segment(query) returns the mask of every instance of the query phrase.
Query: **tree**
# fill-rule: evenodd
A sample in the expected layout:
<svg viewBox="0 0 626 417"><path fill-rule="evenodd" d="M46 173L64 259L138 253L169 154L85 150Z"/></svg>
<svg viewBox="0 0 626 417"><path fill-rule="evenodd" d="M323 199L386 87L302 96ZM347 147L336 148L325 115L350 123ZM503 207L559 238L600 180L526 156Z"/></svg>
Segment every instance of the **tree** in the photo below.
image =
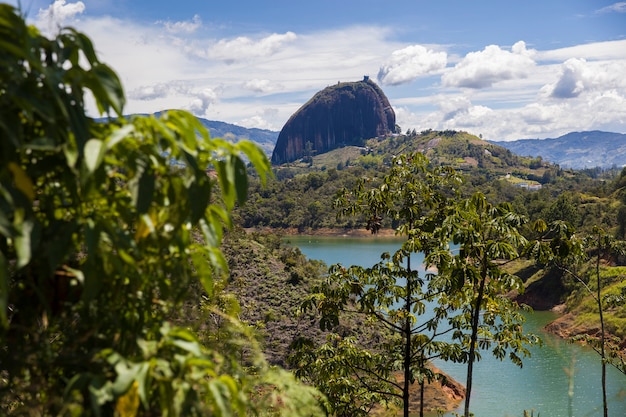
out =
<svg viewBox="0 0 626 417"><path fill-rule="evenodd" d="M620 294L603 293L603 286L600 269L602 260L609 261L626 254L626 242L614 239L601 228L596 226L592 229L592 233L586 236L578 236L570 224L560 221L556 221L551 224L543 240L536 243L531 251L539 262L553 264L576 280L593 299L596 304L600 328L599 336L581 335L573 339L583 341L592 347L601 357L601 380L603 411L604 417L608 417L608 408L606 386L606 364L613 364L617 369L626 374L626 367L620 353L619 340L612 340L607 333L604 316L608 308L623 304L626 297L626 287L622 287ZM581 272L580 266L593 259L595 254L595 261L588 272ZM595 277L595 291L592 285L592 277Z"/></svg>
<svg viewBox="0 0 626 417"><path fill-rule="evenodd" d="M303 306L305 310L315 308L321 313L320 323L321 329L335 331L326 344L316 348L309 342L300 342L294 362L299 370L298 375L316 384L329 399L333 411L338 415L365 415L376 401L386 405L394 398L402 402L404 415L408 416L412 383L417 381L422 387L425 383L441 377L427 366L429 360L438 357L443 359L462 360L463 355L458 346L438 340L447 330L439 326L446 313L446 308L437 308L433 317L423 318L429 304L443 291L433 273L425 273L423 277L414 259L418 252L428 253L441 246L434 233L446 214L450 201L462 179L453 170L441 167L431 168L427 159L419 152L394 158L391 170L376 187L363 180L352 190L343 189L335 202L341 216L355 216L363 218L372 233L377 233L388 220L394 221L396 233L407 238L400 249L393 254L382 254L380 262L369 268L337 265L331 267L329 277L317 287ZM343 319L346 315L354 319L362 316L368 330L366 334L357 335L342 331Z"/></svg>
<svg viewBox="0 0 626 417"><path fill-rule="evenodd" d="M581 217L577 207L572 200L572 198L568 193L563 193L553 202L551 206L547 208L544 216L543 217L548 224L558 220L569 222L573 227L578 227L580 222Z"/></svg>
<svg viewBox="0 0 626 417"><path fill-rule="evenodd" d="M242 152L264 179L270 165L262 151L249 142L232 143L212 138L198 120L186 111L168 111L159 116L122 117L125 100L122 86L114 71L99 61L89 38L73 29L62 29L54 39L44 38L9 5L0 5L0 278L0 407L2 414L23 415L228 415L262 407L279 414L316 413L316 393L291 382L288 373L267 367L249 330L228 315L233 309L219 309L219 288L228 268L219 248L223 227L231 224L230 209L246 199L247 177ZM169 324L185 298L190 284L199 279L211 311L223 317L233 344L252 346L246 359L217 341L201 340L192 331ZM84 112L88 90L104 120L95 120Z"/></svg>
<svg viewBox="0 0 626 417"><path fill-rule="evenodd" d="M448 280L447 302L450 309L449 322L454 330L453 339L459 340L467 352L467 377L464 416L469 417L474 363L479 357L479 350L492 348L493 355L502 360L507 355L515 364L522 366L521 356L528 356L530 351L524 346L539 342L536 336L523 333L523 317L519 312L519 306L506 295L513 290L524 291L521 280L503 269L504 262L517 258L528 243L519 231L525 219L513 212L510 204L506 203L494 206L479 192L460 202L443 221L439 232L441 241L450 242L457 246L458 253L451 257L447 249L429 255L427 262L436 266L440 275ZM455 310L460 314L454 315Z"/></svg>

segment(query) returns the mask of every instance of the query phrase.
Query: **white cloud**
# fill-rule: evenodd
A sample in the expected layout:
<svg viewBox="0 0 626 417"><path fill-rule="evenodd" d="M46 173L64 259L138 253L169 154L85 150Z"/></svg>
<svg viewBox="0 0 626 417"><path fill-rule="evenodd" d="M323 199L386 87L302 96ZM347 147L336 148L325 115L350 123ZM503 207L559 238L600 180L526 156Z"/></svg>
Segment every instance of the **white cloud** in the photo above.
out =
<svg viewBox="0 0 626 417"><path fill-rule="evenodd" d="M223 39L208 48L207 54L209 58L218 59L230 63L241 60L270 56L274 54L288 43L292 42L298 38L294 32L287 32L283 34L272 34L257 40L251 38L246 36L237 37L233 39Z"/></svg>
<svg viewBox="0 0 626 417"><path fill-rule="evenodd" d="M596 13L609 13L613 12L622 13L626 13L626 2L617 2L613 4L602 8L596 11Z"/></svg>
<svg viewBox="0 0 626 417"><path fill-rule="evenodd" d="M626 89L622 87L609 87L612 83L601 82L597 80L605 80L607 75L597 74L593 81L588 81L587 75L595 74L587 68L580 79L585 80L581 93L568 99L556 99L545 92L524 103L514 103L507 107L498 108L482 102L473 102L467 94L438 94L432 98L432 102L437 108L436 112L430 109L421 101L409 100L401 100L402 107L397 107L392 99L396 112L398 124L405 129L414 127L420 130L430 128L464 130L491 140L513 140L523 138L534 138L557 137L572 131L601 130L621 132L626 131ZM419 106L417 111L406 106L411 104ZM476 94L474 100L482 99L482 95ZM615 73L622 74L623 70ZM611 75L611 71L606 72Z"/></svg>
<svg viewBox="0 0 626 417"><path fill-rule="evenodd" d="M467 113L468 109L471 108L471 102L468 97L463 95L449 96L440 95L433 98L433 102L438 106L442 114L443 121L452 120L460 114Z"/></svg>
<svg viewBox="0 0 626 417"><path fill-rule="evenodd" d="M243 85L243 87L248 90L258 93L267 93L273 91L277 89L277 85L274 85L270 80L266 79L254 79L246 81Z"/></svg>
<svg viewBox="0 0 626 417"><path fill-rule="evenodd" d="M572 58L583 58L589 60L605 60L626 59L626 40L616 40L618 41L595 42L558 49L543 51L537 51L535 57L538 62L545 61L558 61L562 62Z"/></svg>
<svg viewBox="0 0 626 417"><path fill-rule="evenodd" d="M554 84L547 87L550 96L556 98L569 98L576 97L583 91L584 87L583 74L585 61L577 59L570 59L563 65L563 69L559 80Z"/></svg>
<svg viewBox="0 0 626 417"><path fill-rule="evenodd" d="M218 95L213 89L209 88L204 88L200 90L193 90L186 91L187 95L191 96L191 102L188 107L191 112L198 115L202 116L206 116L208 110L210 105L215 104L218 100Z"/></svg>
<svg viewBox="0 0 626 417"><path fill-rule="evenodd" d="M195 14L191 20L183 21L172 22L168 21L158 21L155 23L165 26L166 31L173 34L189 34L193 33L199 29L202 25L202 21L199 15Z"/></svg>
<svg viewBox="0 0 626 417"><path fill-rule="evenodd" d="M535 64L533 57L535 51L526 49L526 45L522 40L513 45L511 52L502 49L496 45L489 45L482 51L469 53L451 70L445 73L442 77L443 85L449 87L484 88L489 87L501 81L527 77Z"/></svg>
<svg viewBox="0 0 626 417"><path fill-rule="evenodd" d="M274 125L270 122L265 119L260 115L255 115L251 117L241 120L239 124L242 126L249 128L254 128L270 130L275 129Z"/></svg>
<svg viewBox="0 0 626 417"><path fill-rule="evenodd" d="M128 92L127 96L131 99L141 100L143 101L154 100L154 99L167 97L170 93L171 89L167 84L160 83L158 84L140 86Z"/></svg>
<svg viewBox="0 0 626 417"><path fill-rule="evenodd" d="M413 81L418 77L438 71L446 67L447 61L447 54L444 52L438 52L428 49L421 45L412 45L401 49L394 51L391 56L380 68L378 74L378 79L381 84L394 85L405 84Z"/></svg>
<svg viewBox="0 0 626 417"><path fill-rule="evenodd" d="M205 116L210 106L219 101L219 91L206 87L196 87L192 82L175 81L167 83L160 83L149 85L144 85L132 90L128 94L128 98L134 100L158 102L165 100L177 101L183 103L179 107L187 109L199 116Z"/></svg>
<svg viewBox="0 0 626 417"><path fill-rule="evenodd" d="M67 4L66 0L55 0L48 8L39 10L36 21L36 25L47 32L47 34L53 34L60 28L68 24L68 22L73 20L77 15L82 14L85 10L85 4L81 1Z"/></svg>
<svg viewBox="0 0 626 417"><path fill-rule="evenodd" d="M593 91L607 91L616 89L626 93L626 81L623 76L626 72L626 60L609 62L588 62L583 59L571 58L562 64L559 78L555 83L549 84L543 87L542 92L553 98L562 99L577 97L582 93Z"/></svg>

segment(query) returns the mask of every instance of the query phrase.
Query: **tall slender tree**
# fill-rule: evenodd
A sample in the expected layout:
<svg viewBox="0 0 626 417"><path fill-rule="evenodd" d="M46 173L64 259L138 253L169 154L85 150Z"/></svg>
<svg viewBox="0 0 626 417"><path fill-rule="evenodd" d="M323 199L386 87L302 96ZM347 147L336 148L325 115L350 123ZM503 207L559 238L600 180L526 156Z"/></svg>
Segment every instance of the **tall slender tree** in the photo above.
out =
<svg viewBox="0 0 626 417"><path fill-rule="evenodd" d="M524 291L521 279L503 270L503 265L507 260L517 259L527 242L518 229L524 224L524 217L515 214L509 204L491 205L482 193L476 193L471 197L460 202L442 222L439 239L454 244L456 254L450 258L447 252L433 252L426 260L436 266L440 275L448 280L449 321L454 330L453 339L460 341L467 353L467 374L464 416L470 417L470 403L473 386L474 364L478 357L480 349L491 349L496 358L503 359L507 354L516 365L523 366L521 357L529 355L527 345L538 342L537 336L523 333L523 317L519 311L519 306L506 295L513 290Z"/></svg>

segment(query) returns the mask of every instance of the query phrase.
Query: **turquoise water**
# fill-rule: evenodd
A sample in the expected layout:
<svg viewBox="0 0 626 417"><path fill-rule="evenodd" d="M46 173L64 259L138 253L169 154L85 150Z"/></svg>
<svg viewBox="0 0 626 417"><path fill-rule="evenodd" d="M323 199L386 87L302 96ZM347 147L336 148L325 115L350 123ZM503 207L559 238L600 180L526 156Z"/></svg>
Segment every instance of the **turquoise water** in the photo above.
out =
<svg viewBox="0 0 626 417"><path fill-rule="evenodd" d="M476 417L521 417L524 410L533 410L535 416L548 417L591 417L602 416L600 375L601 369L599 357L594 351L586 347L569 343L543 331L543 327L558 316L550 312L536 312L528 314L524 330L540 334L544 341L543 347L533 347L531 357L525 359L523 369L506 361L502 362L483 352L482 359L474 365L475 378L473 385L471 408ZM379 261L381 252L394 252L400 245L400 241L386 238L337 238L298 236L287 239L290 243L298 247L309 259L321 259L329 265L335 264L370 266ZM607 370L607 381L610 417L626 417L626 376L610 366ZM442 362L437 364L441 369L463 384L466 377L465 366ZM571 383L573 390L571 401L568 393ZM573 368L573 378L567 377Z"/></svg>

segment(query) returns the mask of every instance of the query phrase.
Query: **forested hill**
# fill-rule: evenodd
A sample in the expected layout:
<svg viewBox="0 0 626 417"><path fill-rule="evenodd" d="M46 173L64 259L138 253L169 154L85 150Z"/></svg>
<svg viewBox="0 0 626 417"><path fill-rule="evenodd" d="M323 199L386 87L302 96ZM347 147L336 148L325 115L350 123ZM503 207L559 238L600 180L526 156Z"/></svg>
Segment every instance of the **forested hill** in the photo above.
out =
<svg viewBox="0 0 626 417"><path fill-rule="evenodd" d="M539 218L555 219L564 216L578 227L592 220L616 226L620 205L610 197L613 178L620 172L597 170L568 170L549 163L541 158L521 157L506 149L465 132L428 130L366 141L365 147L348 146L300 160L274 167L275 176L264 188L252 178L249 201L237 211L241 224L247 228L264 227L288 229L308 232L326 228L358 228L364 225L356 219L337 219L336 212L332 206L336 193L343 187L351 188L361 178L379 178L389 169L394 155L415 151L423 152L433 164L453 167L465 176L464 194L479 190L493 202L511 202L519 213L525 214L532 220ZM579 203L573 212L563 209ZM626 214L623 221L626 228Z"/></svg>

